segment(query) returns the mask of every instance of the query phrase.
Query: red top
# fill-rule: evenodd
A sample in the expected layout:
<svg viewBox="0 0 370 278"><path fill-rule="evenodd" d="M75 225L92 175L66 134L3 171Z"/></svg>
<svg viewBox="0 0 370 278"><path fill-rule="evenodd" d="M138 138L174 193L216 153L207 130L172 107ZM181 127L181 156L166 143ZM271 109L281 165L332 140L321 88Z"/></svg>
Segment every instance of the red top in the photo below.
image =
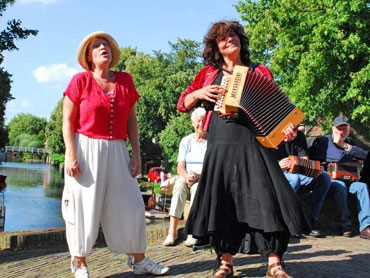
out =
<svg viewBox="0 0 370 278"><path fill-rule="evenodd" d="M127 140L127 123L130 108L135 104L139 97L131 76L127 73L123 72L114 72L116 77L113 95L107 96L95 80L91 72L86 71L77 74L73 77L64 93L78 108L75 125L75 131L91 138L112 140L119 139Z"/></svg>
<svg viewBox="0 0 370 278"><path fill-rule="evenodd" d="M206 65L196 76L191 85L187 87L185 91L181 95L178 101L177 108L179 112L190 112L194 107L186 108L185 109L184 104L185 96L195 91L204 87L212 84L217 77L220 70L210 65ZM272 75L270 71L265 65L259 65L255 68L255 72L266 76L269 80L272 79ZM207 112L202 124L202 129L206 132L208 129L209 123L213 110L209 110L209 105L205 105ZM193 106L198 106L202 103L200 101Z"/></svg>

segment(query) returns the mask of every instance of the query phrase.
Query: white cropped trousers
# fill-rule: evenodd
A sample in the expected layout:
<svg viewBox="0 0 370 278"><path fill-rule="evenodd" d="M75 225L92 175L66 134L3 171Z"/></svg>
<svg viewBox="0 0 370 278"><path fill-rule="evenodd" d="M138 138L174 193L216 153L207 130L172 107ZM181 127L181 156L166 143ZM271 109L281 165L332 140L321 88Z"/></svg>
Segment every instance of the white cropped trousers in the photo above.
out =
<svg viewBox="0 0 370 278"><path fill-rule="evenodd" d="M80 167L82 172L78 178L69 177L65 172L65 184L62 201L62 210L66 225L66 232L69 251L72 256L85 257L89 255L97 238L100 222L102 227L107 245L114 254L121 254L144 253L146 248L146 228L144 204L136 178L132 177L129 171L130 158L124 140L114 140L94 139L75 133L75 146Z"/></svg>

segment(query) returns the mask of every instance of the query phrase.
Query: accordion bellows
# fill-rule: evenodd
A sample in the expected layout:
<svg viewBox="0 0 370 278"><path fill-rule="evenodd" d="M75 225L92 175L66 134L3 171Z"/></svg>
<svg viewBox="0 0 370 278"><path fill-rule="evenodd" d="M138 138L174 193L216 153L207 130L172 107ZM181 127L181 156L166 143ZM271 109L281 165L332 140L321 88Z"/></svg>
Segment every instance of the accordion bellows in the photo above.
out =
<svg viewBox="0 0 370 278"><path fill-rule="evenodd" d="M363 161L359 160L352 160L354 161L350 161L335 163L337 162L328 163L327 166L327 171L330 176L333 180L339 180L351 182L358 181L360 174L361 171L363 167Z"/></svg>
<svg viewBox="0 0 370 278"><path fill-rule="evenodd" d="M316 178L321 174L320 163L319 161L306 159L293 155L289 155L289 157L288 157L291 161L291 166L289 170L287 171L290 173L295 173L302 174L309 177L313 177Z"/></svg>
<svg viewBox="0 0 370 278"><path fill-rule="evenodd" d="M248 67L236 65L234 69L233 74L229 76L224 76L221 85L226 89L225 94L215 105L214 110L222 115L231 115L243 113L245 117L242 117L243 123L252 130L256 137L263 146L271 148L277 147L285 138L284 131L290 125L298 126L304 119L304 115L300 109L294 105L273 81L260 74L250 71Z"/></svg>

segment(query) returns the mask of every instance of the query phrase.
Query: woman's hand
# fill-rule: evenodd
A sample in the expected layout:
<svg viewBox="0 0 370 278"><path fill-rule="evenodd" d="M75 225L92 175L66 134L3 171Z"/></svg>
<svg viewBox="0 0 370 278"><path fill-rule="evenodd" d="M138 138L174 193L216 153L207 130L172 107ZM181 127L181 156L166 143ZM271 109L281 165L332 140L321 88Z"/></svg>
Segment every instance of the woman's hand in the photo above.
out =
<svg viewBox="0 0 370 278"><path fill-rule="evenodd" d="M208 86L207 86L195 91L194 93L197 99L202 100L204 100L215 103L219 97L225 93L225 89L221 86L217 85L210 85Z"/></svg>
<svg viewBox="0 0 370 278"><path fill-rule="evenodd" d="M291 160L289 158L285 158L279 161L279 165L281 169L286 170L290 169L291 165Z"/></svg>
<svg viewBox="0 0 370 278"><path fill-rule="evenodd" d="M70 176L76 178L81 174L81 172L79 164L75 154L67 153L66 152L65 161L65 165L66 173Z"/></svg>
<svg viewBox="0 0 370 278"><path fill-rule="evenodd" d="M297 136L297 134L298 128L293 126L294 125L291 125L287 127L284 131L285 136L284 141L285 142L289 142L294 140Z"/></svg>
<svg viewBox="0 0 370 278"><path fill-rule="evenodd" d="M186 178L188 185L192 185L193 184L199 180L200 176L199 174L193 172L189 172L188 174L187 172L187 180Z"/></svg>
<svg viewBox="0 0 370 278"><path fill-rule="evenodd" d="M141 159L140 154L134 153L133 153L131 157L129 169L132 176L133 177L134 177L138 176L141 172Z"/></svg>

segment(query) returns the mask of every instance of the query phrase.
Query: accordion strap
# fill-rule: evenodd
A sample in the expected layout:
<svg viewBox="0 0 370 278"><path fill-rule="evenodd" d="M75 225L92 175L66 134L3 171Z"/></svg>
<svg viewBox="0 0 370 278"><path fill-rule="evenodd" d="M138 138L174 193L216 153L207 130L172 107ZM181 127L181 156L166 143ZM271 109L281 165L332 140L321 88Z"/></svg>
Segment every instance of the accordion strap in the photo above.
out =
<svg viewBox="0 0 370 278"><path fill-rule="evenodd" d="M259 65L259 63L255 63L251 62L249 66L249 69L253 72L255 72L255 68Z"/></svg>

